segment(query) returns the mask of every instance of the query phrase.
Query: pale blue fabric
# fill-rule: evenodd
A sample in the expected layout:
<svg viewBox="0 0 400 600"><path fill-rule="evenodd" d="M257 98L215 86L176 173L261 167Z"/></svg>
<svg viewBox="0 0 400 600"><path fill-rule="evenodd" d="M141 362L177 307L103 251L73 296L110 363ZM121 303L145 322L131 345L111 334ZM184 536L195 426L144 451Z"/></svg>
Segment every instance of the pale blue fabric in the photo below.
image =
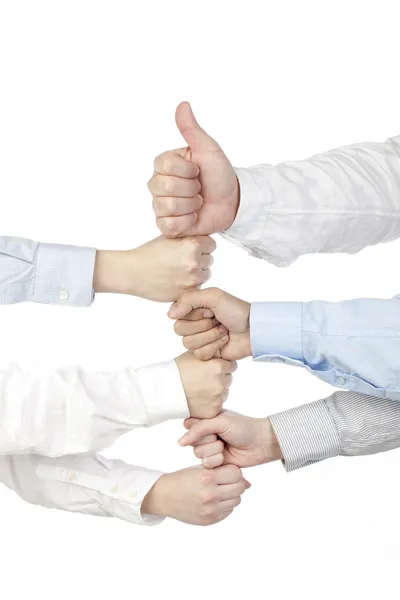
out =
<svg viewBox="0 0 400 600"><path fill-rule="evenodd" d="M379 397L400 400L400 300L396 298L390 300L368 299L360 299L334 303L318 301L311 302L253 303L251 307L250 327L252 351L254 359L270 362L282 362L290 365L301 366L324 381L337 387Z"/></svg>
<svg viewBox="0 0 400 600"><path fill-rule="evenodd" d="M11 304L29 301L40 303L87 307L93 302L93 278L96 249L90 248L51 244L42 244L26 239L14 237L0 236L0 304Z"/></svg>

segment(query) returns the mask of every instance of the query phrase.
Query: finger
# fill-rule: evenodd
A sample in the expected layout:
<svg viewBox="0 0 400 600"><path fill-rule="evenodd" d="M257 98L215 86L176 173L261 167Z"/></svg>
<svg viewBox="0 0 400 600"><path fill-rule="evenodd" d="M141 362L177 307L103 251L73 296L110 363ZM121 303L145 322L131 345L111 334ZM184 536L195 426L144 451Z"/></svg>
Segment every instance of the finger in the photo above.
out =
<svg viewBox="0 0 400 600"><path fill-rule="evenodd" d="M212 273L210 269L208 269L204 270L200 268L196 272L197 283L199 286L205 284L211 277Z"/></svg>
<svg viewBox="0 0 400 600"><path fill-rule="evenodd" d="M218 435L225 430L225 422L220 416L212 419L207 419L194 422L194 419L186 419L184 423L190 425L190 430L180 438L179 443L182 446L197 445L203 437L214 434Z"/></svg>
<svg viewBox="0 0 400 600"><path fill-rule="evenodd" d="M198 349L192 351L195 357L203 361L207 361L214 357L218 356L218 351L222 348L228 343L229 339L229 335L225 335L218 340L208 345Z"/></svg>
<svg viewBox="0 0 400 600"><path fill-rule="evenodd" d="M214 318L214 314L210 309L206 308L199 308L193 310L186 315L184 319L180 319L186 321L195 321L200 320L204 318L210 318L210 319ZM216 322L212 324L215 325L219 324L219 322Z"/></svg>
<svg viewBox="0 0 400 600"><path fill-rule="evenodd" d="M239 495L239 497L223 500L219 503L220 510L222 510L222 512L227 512L230 510L232 510L241 504L241 498Z"/></svg>
<svg viewBox="0 0 400 600"><path fill-rule="evenodd" d="M188 336L184 336L183 343L186 348L193 351L194 350L208 345L225 336L228 332L227 328L223 325L219 325L207 331Z"/></svg>
<svg viewBox="0 0 400 600"><path fill-rule="evenodd" d="M200 193L201 187L200 183L198 179L187 179L171 176L165 176L154 174L148 185L148 186L154 197L155 196L190 198L197 196Z"/></svg>
<svg viewBox="0 0 400 600"><path fill-rule="evenodd" d="M184 152L186 155L186 147L177 151L166 152L156 157L154 164L154 168L157 173L163 175L170 175L185 178L196 178L199 174L199 168L197 164L189 161L184 158Z"/></svg>
<svg viewBox="0 0 400 600"><path fill-rule="evenodd" d="M201 420L196 418L190 417L184 420L183 424L186 429L190 430L192 426L200 422L201 422Z"/></svg>
<svg viewBox="0 0 400 600"><path fill-rule="evenodd" d="M196 212L186 215L171 217L157 217L156 222L157 225L163 235L168 238L174 238L178 237L183 234L190 229L195 225L198 219L198 214L199 213Z"/></svg>
<svg viewBox="0 0 400 600"><path fill-rule="evenodd" d="M241 471L238 467L231 465L224 465L216 469L215 468L216 482L219 484L234 484L243 481L243 477ZM193 431L193 427L192 429L187 435L191 435L189 434ZM213 420L217 421L218 417Z"/></svg>
<svg viewBox="0 0 400 600"><path fill-rule="evenodd" d="M230 516L232 514L233 510L231 510L227 512L223 512L218 515L217 522L220 522L224 520Z"/></svg>
<svg viewBox="0 0 400 600"><path fill-rule="evenodd" d="M177 335L182 336L188 336L208 331L215 327L213 323L212 319L202 319L190 321L188 320L179 320L175 322L174 326L174 330Z"/></svg>
<svg viewBox="0 0 400 600"><path fill-rule="evenodd" d="M211 443L204 443L204 439L201 440L202 443L198 445L194 448L194 453L197 458L201 459L210 457L216 454L222 453L224 449L224 443L220 440L215 441Z"/></svg>
<svg viewBox="0 0 400 600"><path fill-rule="evenodd" d="M234 373L237 369L238 366L237 361L228 361L224 360L223 363L224 363L223 366L225 374L230 374Z"/></svg>
<svg viewBox="0 0 400 600"><path fill-rule="evenodd" d="M213 307L219 302L219 298L223 295L220 289L214 288L208 288L204 290L184 292L180 297L170 308L168 315L170 318L177 319L182 319L191 312L196 309L200 308L213 310Z"/></svg>
<svg viewBox="0 0 400 600"><path fill-rule="evenodd" d="M206 458L202 460L203 467L209 469L213 469L222 465L223 465L224 461L224 457L223 453L219 453L212 456Z"/></svg>
<svg viewBox="0 0 400 600"><path fill-rule="evenodd" d="M209 254L213 253L216 249L217 245L215 241L212 237L208 236L198 236L196 240L200 241L200 245L199 249L202 254Z"/></svg>
<svg viewBox="0 0 400 600"><path fill-rule="evenodd" d="M219 499L224 500L236 498L243 494L246 489L244 479L240 480L242 481L236 483L230 484L219 485L217 493Z"/></svg>
<svg viewBox="0 0 400 600"><path fill-rule="evenodd" d="M206 436L199 441L199 445L208 444L206 445L211 444L217 441L218 439L217 435L215 434L211 434L213 435Z"/></svg>
<svg viewBox="0 0 400 600"><path fill-rule="evenodd" d="M198 195L192 198L156 196L153 199L153 209L157 217L170 217L186 215L190 214L199 210L203 204L203 199L201 195Z"/></svg>
<svg viewBox="0 0 400 600"><path fill-rule="evenodd" d="M252 485L248 480L244 479L245 485L247 490L248 489L252 486L250 485Z"/></svg>
<svg viewBox="0 0 400 600"><path fill-rule="evenodd" d="M214 262L214 258L209 254L202 254L200 257L199 262L201 269L206 270L210 268L213 264Z"/></svg>
<svg viewBox="0 0 400 600"><path fill-rule="evenodd" d="M224 376L224 384L226 385L226 389L230 387L232 384L233 380L233 376L230 374Z"/></svg>

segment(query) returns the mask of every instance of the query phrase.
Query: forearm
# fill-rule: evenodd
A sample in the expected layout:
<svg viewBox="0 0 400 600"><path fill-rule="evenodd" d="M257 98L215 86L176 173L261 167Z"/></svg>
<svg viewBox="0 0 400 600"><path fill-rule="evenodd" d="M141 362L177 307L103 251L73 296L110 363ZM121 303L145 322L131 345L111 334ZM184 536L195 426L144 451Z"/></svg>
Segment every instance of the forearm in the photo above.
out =
<svg viewBox="0 0 400 600"><path fill-rule="evenodd" d="M301 366L327 383L350 390L379 397L389 397L400 401L400 301L396 298L391 300L360 299L335 303L323 302L310 302L256 303L251 306L250 327L252 353L256 359L272 362L280 361L290 365Z"/></svg>
<svg viewBox="0 0 400 600"><path fill-rule="evenodd" d="M250 253L280 266L290 264L303 254L322 252L342 252L355 253L367 246L396 239L400 236L400 135L384 143L365 143L340 148L316 155L308 160L282 163L276 166L261 165L248 169L236 169L240 186L240 205L234 224L223 234L248 249Z"/></svg>
<svg viewBox="0 0 400 600"><path fill-rule="evenodd" d="M30 365L13 364L0 373L0 454L36 453L48 456L56 456L96 451L109 446L121 435L137 427L153 425L168 419L188 416L188 407L178 368L174 360L138 369L129 368L111 372L88 372L79 367L73 366L52 370Z"/></svg>
<svg viewBox="0 0 400 600"><path fill-rule="evenodd" d="M379 453L400 447L400 403L394 400L382 399L361 394L346 392L336 392L326 399L294 408L269 417L282 453L285 468L290 471L336 456L356 456Z"/></svg>
<svg viewBox="0 0 400 600"><path fill-rule="evenodd" d="M116 517L137 524L157 524L163 519L142 513L142 503L147 494L162 475L162 473L126 464L118 460L110 460L94 453L56 458L48 458L37 455L15 456L0 456L0 481L18 494L21 498L30 503L50 508L105 517Z"/></svg>

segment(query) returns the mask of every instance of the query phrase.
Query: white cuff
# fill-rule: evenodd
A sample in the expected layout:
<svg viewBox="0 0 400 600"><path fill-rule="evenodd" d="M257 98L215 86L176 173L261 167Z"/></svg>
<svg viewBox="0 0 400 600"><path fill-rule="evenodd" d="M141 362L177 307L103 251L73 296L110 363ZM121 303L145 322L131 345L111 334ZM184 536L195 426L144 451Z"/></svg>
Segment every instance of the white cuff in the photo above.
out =
<svg viewBox="0 0 400 600"><path fill-rule="evenodd" d="M151 426L170 419L177 419L189 417L189 410L179 370L174 359L166 362L159 363L141 368L136 371L139 384L143 394L144 402L148 416L146 420L146 425Z"/></svg>

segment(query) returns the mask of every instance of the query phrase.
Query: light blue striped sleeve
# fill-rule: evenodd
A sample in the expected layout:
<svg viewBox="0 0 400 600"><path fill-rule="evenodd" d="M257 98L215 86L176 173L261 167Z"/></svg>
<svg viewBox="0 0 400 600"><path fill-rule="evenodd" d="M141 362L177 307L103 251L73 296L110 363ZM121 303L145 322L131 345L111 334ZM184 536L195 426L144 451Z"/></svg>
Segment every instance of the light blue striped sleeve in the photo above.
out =
<svg viewBox="0 0 400 600"><path fill-rule="evenodd" d="M394 400L377 398L352 392L336 392L326 399L296 407L269 417L282 453L284 466L288 472L337 456L357 456L384 452L400 447L400 403Z"/></svg>
<svg viewBox="0 0 400 600"><path fill-rule="evenodd" d="M91 248L52 244L44 244L21 238L15 237L0 236L0 304L11 304L29 301L39 303L83 307L89 306L93 301L93 279L96 249Z"/></svg>
<svg viewBox="0 0 400 600"><path fill-rule="evenodd" d="M378 397L400 400L400 300L395 298L390 300L362 299L333 303L319 301L309 302L256 303L251 305L250 328L252 352L255 359L271 362L281 362L291 365L300 366L327 383L345 389Z"/></svg>

